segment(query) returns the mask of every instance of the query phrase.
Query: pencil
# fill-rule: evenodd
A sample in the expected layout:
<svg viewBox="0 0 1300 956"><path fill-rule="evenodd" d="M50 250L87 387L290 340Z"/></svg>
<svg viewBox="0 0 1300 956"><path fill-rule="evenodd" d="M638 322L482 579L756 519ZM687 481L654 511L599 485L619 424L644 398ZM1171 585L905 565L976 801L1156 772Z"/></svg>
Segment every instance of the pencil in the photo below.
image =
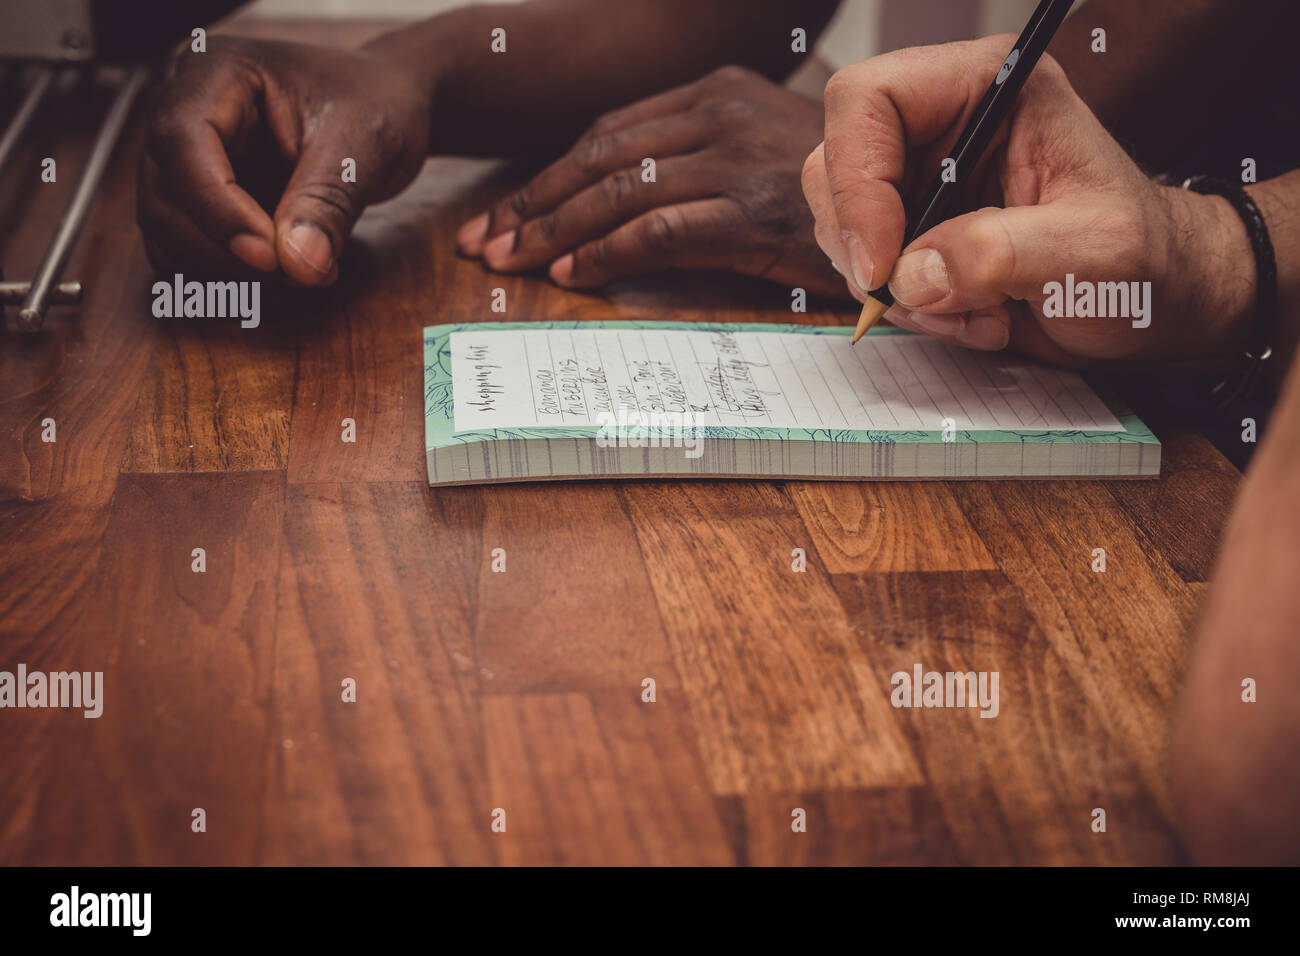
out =
<svg viewBox="0 0 1300 956"><path fill-rule="evenodd" d="M1070 10L1074 0L1041 0L959 138L950 158L956 161L949 169L958 171L956 176L941 168L926 197L907 224L903 249L943 220L959 189L958 180L963 170L973 168L979 161L996 131L1008 116L1016 97ZM887 281L878 289L871 291L863 307L852 341L855 345L894 303Z"/></svg>

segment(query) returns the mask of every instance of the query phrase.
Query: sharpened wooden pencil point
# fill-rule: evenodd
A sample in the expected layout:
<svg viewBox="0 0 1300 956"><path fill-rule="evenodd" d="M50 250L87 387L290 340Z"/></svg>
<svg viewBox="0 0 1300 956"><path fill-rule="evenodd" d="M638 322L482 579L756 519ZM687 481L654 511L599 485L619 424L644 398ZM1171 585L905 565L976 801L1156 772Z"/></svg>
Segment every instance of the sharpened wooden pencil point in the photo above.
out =
<svg viewBox="0 0 1300 956"><path fill-rule="evenodd" d="M852 341L854 345L867 333L887 310L889 306L870 296L864 304Z"/></svg>

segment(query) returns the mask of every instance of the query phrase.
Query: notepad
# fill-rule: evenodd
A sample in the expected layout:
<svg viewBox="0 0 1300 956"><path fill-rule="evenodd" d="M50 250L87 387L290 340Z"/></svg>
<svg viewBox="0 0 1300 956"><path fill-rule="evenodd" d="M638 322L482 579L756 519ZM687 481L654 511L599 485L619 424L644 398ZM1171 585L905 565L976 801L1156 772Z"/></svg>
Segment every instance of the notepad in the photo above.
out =
<svg viewBox="0 0 1300 956"><path fill-rule="evenodd" d="M1006 354L974 352L896 329L880 327L853 347L849 327L618 321L590 322L482 323L431 326L424 330L426 447L430 485L587 478L700 477L854 479L1074 477L1139 477L1159 474L1160 446L1153 433L1101 383Z"/></svg>

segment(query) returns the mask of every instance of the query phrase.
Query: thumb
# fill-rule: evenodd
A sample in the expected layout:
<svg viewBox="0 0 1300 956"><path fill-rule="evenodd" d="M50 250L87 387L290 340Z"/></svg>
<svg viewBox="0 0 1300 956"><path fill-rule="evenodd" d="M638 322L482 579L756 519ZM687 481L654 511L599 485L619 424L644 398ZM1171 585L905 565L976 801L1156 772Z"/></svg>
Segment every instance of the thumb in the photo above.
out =
<svg viewBox="0 0 1300 956"><path fill-rule="evenodd" d="M1072 241L1078 218L1059 206L1028 206L1008 208L985 208L940 224L912 243L896 262L888 285L896 301L910 311L937 314L953 314L993 308L1010 299L1033 299L1041 296L1044 284L1063 275L1063 261L1074 261L1077 254L1088 255L1088 244Z"/></svg>
<svg viewBox="0 0 1300 956"><path fill-rule="evenodd" d="M289 278L304 285L330 285L337 277L337 257L365 205L356 181L346 181L344 160L350 155L341 143L325 138L306 144L275 212L276 250L281 267ZM351 168L350 180L360 178L359 159Z"/></svg>

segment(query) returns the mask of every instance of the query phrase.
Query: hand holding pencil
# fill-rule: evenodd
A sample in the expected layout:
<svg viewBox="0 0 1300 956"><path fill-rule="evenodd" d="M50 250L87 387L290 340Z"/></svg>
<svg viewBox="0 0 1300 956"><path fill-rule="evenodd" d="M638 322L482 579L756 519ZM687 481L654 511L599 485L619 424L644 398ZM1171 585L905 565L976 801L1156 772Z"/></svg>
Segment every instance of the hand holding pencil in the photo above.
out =
<svg viewBox="0 0 1300 956"><path fill-rule="evenodd" d="M1021 89L1072 7L1072 0L1041 0L1030 20L992 79L983 98L976 107L950 155L943 160L942 167L936 174L929 192L909 219L904 244L909 245L918 237L943 220L956 199L958 190L958 170L973 169L982 157L996 131L1007 118ZM895 301L887 285L874 290L865 303L852 341L855 345Z"/></svg>
<svg viewBox="0 0 1300 956"><path fill-rule="evenodd" d="M884 317L896 325L985 351L1009 346L1046 361L1077 366L1091 359L1211 354L1233 334L1227 326L1156 323L1138 330L1128 322L1080 321L1044 315L1045 286L1073 274L1079 281L1152 281L1156 315L1238 315L1250 308L1232 300L1233 283L1220 276L1222 258L1192 244L1153 241L1151 237L1174 235L1206 237L1233 233L1232 211L1151 181L1106 132L1049 56L1029 74L1009 114L989 139L981 161L959 161L947 213L937 224L910 238L906 209L923 208L931 174L944 168L1016 40L1005 35L970 42L898 51L850 66L826 85L826 139L805 163L802 185L815 217L818 242L861 302L882 287L896 301ZM1199 296L1215 307L1190 307Z"/></svg>

